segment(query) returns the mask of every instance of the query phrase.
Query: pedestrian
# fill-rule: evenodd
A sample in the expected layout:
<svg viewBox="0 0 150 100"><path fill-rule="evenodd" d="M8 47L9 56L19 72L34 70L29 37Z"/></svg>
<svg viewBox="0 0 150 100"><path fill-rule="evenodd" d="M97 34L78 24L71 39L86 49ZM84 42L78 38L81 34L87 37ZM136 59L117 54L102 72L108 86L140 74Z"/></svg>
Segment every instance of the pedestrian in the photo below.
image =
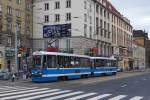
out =
<svg viewBox="0 0 150 100"><path fill-rule="evenodd" d="M12 74L11 79L13 83L15 80L15 76L14 67L12 65Z"/></svg>
<svg viewBox="0 0 150 100"><path fill-rule="evenodd" d="M12 77L12 82L16 81L15 80L15 74L13 72Z"/></svg>
<svg viewBox="0 0 150 100"><path fill-rule="evenodd" d="M25 62L23 65L23 79L25 80L27 77L27 64Z"/></svg>

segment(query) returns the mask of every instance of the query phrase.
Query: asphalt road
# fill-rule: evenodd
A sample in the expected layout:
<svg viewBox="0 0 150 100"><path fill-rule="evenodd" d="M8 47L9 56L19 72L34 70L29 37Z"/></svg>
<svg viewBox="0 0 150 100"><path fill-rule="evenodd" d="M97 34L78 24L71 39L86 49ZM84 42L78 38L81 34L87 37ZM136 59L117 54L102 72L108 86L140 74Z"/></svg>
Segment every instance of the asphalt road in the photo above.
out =
<svg viewBox="0 0 150 100"><path fill-rule="evenodd" d="M7 81L0 81L0 100L18 100L16 99L25 100L23 99L28 100L33 99L37 100L40 99L49 98L48 100L58 99L59 100L67 99L70 100L74 100L78 99L83 100L87 99L92 98L91 100L99 100L97 99L104 100L150 100L150 73L147 73L143 74L130 76L123 78L115 78L117 79L113 78L118 76L102 77L101 77L86 79L75 80L65 81L55 82L47 83L43 83L37 84L39 83L33 83L29 81L20 81L12 83L13 82ZM22 89L23 88L28 88L33 89L31 88L43 89L41 90L33 91L35 90L28 91L24 93ZM61 92L56 92L52 93L50 92L51 90L55 91L57 89ZM14 93L11 88L17 88L18 90L17 89ZM41 93L40 92L43 94L40 94L39 99L37 94ZM2 91L7 91L4 93L2 93ZM48 91L46 90L42 90L44 89L48 89ZM107 79L108 77L108 80L104 80ZM42 92L45 91L46 93ZM9 90L4 90L7 89ZM32 94L33 92L33 96Z"/></svg>

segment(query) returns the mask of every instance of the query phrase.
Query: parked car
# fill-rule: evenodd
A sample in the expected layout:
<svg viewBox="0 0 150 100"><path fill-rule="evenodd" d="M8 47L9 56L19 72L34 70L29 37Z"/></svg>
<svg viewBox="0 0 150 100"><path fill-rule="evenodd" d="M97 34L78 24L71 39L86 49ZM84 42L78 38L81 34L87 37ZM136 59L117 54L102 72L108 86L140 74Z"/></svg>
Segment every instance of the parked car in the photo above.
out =
<svg viewBox="0 0 150 100"><path fill-rule="evenodd" d="M4 80L8 80L9 79L11 75L9 71L8 73L8 70L0 70L0 79Z"/></svg>

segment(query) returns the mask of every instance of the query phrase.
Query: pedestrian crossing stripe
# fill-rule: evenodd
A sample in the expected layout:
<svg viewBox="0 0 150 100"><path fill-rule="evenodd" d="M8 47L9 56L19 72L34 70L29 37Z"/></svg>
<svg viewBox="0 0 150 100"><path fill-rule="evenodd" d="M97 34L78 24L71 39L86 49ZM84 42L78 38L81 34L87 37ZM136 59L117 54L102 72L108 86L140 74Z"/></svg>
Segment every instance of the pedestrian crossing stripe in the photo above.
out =
<svg viewBox="0 0 150 100"><path fill-rule="evenodd" d="M77 91L79 92L73 92L68 94L64 94L52 97L44 99L42 100L51 100L63 98L69 96L80 94L85 92Z"/></svg>
<svg viewBox="0 0 150 100"><path fill-rule="evenodd" d="M34 87L29 87L13 86L15 87L7 86L0 86L0 100L33 100L33 99L37 100L41 99L39 100L55 100L59 99L68 100L77 100L86 98L86 100L99 100L108 98L106 99L109 100L116 100L127 99L128 97L128 100L141 100L145 98L141 96L135 96L131 98L130 99L128 95L115 95L115 96L112 94L106 94L92 93L94 92L89 93L82 91L65 90L57 89L44 88Z"/></svg>
<svg viewBox="0 0 150 100"><path fill-rule="evenodd" d="M37 89L37 87L33 87L35 88L9 88L11 89L7 88L4 90L0 90L0 94L3 93L15 92L19 91L23 91L28 90ZM14 90L9 90L12 89Z"/></svg>
<svg viewBox="0 0 150 100"><path fill-rule="evenodd" d="M73 97L66 99L64 100L75 100L79 99L90 96L97 94L95 93L86 93L88 94L84 94Z"/></svg>
<svg viewBox="0 0 150 100"><path fill-rule="evenodd" d="M121 95L117 96L113 98L109 99L110 100L119 100L124 98L128 95Z"/></svg>
<svg viewBox="0 0 150 100"><path fill-rule="evenodd" d="M49 90L36 92L25 94L18 95L12 96L2 98L0 98L5 100L8 99L13 99L27 96L38 95L45 93L48 93L58 91L60 89L51 89L53 90Z"/></svg>
<svg viewBox="0 0 150 100"><path fill-rule="evenodd" d="M71 92L71 90L63 90L65 91L61 91L47 94L40 95L29 97L30 98L18 99L19 100L29 100L36 99L49 96L56 95L60 94L65 93Z"/></svg>
<svg viewBox="0 0 150 100"><path fill-rule="evenodd" d="M134 97L129 100L139 100L143 99L143 97L137 96Z"/></svg>
<svg viewBox="0 0 150 100"><path fill-rule="evenodd" d="M48 90L48 88L40 88L42 89L38 89L28 90L16 92L3 94L0 94L0 97L12 95L20 94L24 93L33 92L45 90Z"/></svg>
<svg viewBox="0 0 150 100"><path fill-rule="evenodd" d="M96 100L104 98L112 95L113 94L102 94L104 95L100 95L92 98L86 99L89 100Z"/></svg>

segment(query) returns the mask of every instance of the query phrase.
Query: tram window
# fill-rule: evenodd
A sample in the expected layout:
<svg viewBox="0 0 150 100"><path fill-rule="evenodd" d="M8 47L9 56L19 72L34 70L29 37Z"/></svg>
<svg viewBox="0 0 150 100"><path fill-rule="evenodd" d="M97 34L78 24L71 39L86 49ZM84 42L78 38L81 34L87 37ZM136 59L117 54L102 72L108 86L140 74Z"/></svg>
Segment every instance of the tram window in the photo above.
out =
<svg viewBox="0 0 150 100"><path fill-rule="evenodd" d="M106 67L111 67L112 66L111 61L112 60L107 60L106 63Z"/></svg>
<svg viewBox="0 0 150 100"><path fill-rule="evenodd" d="M41 56L34 56L33 59L34 63L34 67L41 67Z"/></svg>
<svg viewBox="0 0 150 100"><path fill-rule="evenodd" d="M104 67L104 61L100 59L96 59L95 62L95 67Z"/></svg>
<svg viewBox="0 0 150 100"><path fill-rule="evenodd" d="M48 68L54 68L55 66L55 60L56 62L55 56L51 55L48 55L47 58L46 64Z"/></svg>

